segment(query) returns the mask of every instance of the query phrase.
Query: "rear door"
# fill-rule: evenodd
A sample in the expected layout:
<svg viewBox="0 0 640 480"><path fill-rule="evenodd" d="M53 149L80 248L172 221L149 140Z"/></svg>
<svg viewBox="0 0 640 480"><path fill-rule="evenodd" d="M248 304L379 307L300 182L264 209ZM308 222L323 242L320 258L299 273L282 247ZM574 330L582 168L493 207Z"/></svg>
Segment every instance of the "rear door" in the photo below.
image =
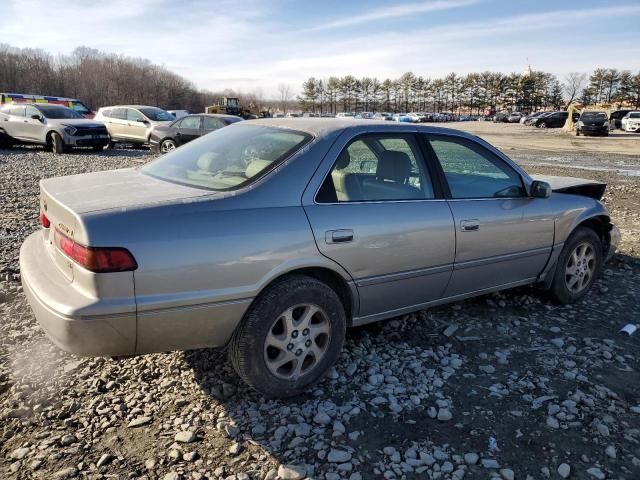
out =
<svg viewBox="0 0 640 480"><path fill-rule="evenodd" d="M16 104L10 107L6 113L7 117L3 120L3 127L6 133L13 138L24 139L25 106Z"/></svg>
<svg viewBox="0 0 640 480"><path fill-rule="evenodd" d="M125 129L126 131L127 115L126 108L118 107L111 109L109 116L108 121L105 122L107 128L112 139L120 140L124 140L127 138Z"/></svg>
<svg viewBox="0 0 640 480"><path fill-rule="evenodd" d="M347 270L355 281L360 296L359 321L364 322L391 315L440 298L450 278L454 256L455 235L452 216L448 206L432 183L432 173L425 164L417 138L410 133L386 134L365 134L337 141L325 158L317 185L307 190L303 201L319 250Z"/></svg>
<svg viewBox="0 0 640 480"><path fill-rule="evenodd" d="M448 203L454 216L456 232L456 254L453 274L445 295L449 297L533 280L541 273L549 257L554 239L554 222L551 210L551 203L546 199L528 197L521 175L509 164L479 143L462 137L431 134L427 136L432 153L436 159L448 191Z"/></svg>
<svg viewBox="0 0 640 480"><path fill-rule="evenodd" d="M190 116L186 116L182 118L177 126L175 134L175 139L177 146L182 145L201 136L202 121L202 117L197 115Z"/></svg>

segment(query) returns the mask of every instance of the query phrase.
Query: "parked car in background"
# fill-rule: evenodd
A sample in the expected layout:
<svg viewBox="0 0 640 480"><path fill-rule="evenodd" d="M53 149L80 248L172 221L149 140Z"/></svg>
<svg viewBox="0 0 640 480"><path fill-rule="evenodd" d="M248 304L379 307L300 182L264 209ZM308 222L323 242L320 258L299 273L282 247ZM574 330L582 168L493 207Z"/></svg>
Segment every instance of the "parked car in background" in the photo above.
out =
<svg viewBox="0 0 640 480"><path fill-rule="evenodd" d="M88 108L84 103L77 99L61 97L47 96L26 94L6 93L0 93L0 106L12 103L21 103L48 104L64 106L70 108L83 117L91 119L96 114Z"/></svg>
<svg viewBox="0 0 640 480"><path fill-rule="evenodd" d="M427 118L425 114L417 112L411 112L406 115L411 118L414 123L423 123L427 121Z"/></svg>
<svg viewBox="0 0 640 480"><path fill-rule="evenodd" d="M623 117L621 121L621 125L623 130L629 132L640 132L640 111L630 111Z"/></svg>
<svg viewBox="0 0 640 480"><path fill-rule="evenodd" d="M335 118L354 118L355 116L355 114L351 112L341 112L336 114Z"/></svg>
<svg viewBox="0 0 640 480"><path fill-rule="evenodd" d="M73 147L91 147L95 151L102 150L109 142L109 136L104 124L100 122L87 119L67 106L42 103L9 103L0 107L0 144L7 146L15 144L38 144L55 153L62 153Z"/></svg>
<svg viewBox="0 0 640 480"><path fill-rule="evenodd" d="M153 152L158 153L168 153L185 144L197 138L224 127L243 120L241 117L229 115L215 114L199 114L185 116L165 126L158 126L153 129L150 136L150 147Z"/></svg>
<svg viewBox="0 0 640 480"><path fill-rule="evenodd" d="M269 397L287 397L303 393L323 376L340 355L347 327L383 320L444 303L517 286L537 284L559 303L574 303L588 294L606 259L614 253L620 237L601 198L606 184L569 178L534 179L501 152L475 136L459 131L372 121L352 122L305 119L266 119L239 123L216 131L142 167L45 179L40 182L41 228L25 239L20 252L20 270L24 293L38 321L57 346L80 355L120 355L208 347L226 348L232 365L245 382Z"/></svg>
<svg viewBox="0 0 640 480"><path fill-rule="evenodd" d="M397 122L408 123L413 123L413 119L410 117L405 113L397 113L392 116L393 121Z"/></svg>
<svg viewBox="0 0 640 480"><path fill-rule="evenodd" d="M603 111L585 111L580 116L576 124L576 136L582 135L599 135L608 136L610 127L608 115Z"/></svg>
<svg viewBox="0 0 640 480"><path fill-rule="evenodd" d="M506 122L511 123L519 123L523 115L521 112L511 112L507 118Z"/></svg>
<svg viewBox="0 0 640 480"><path fill-rule="evenodd" d="M520 123L525 124L534 118L536 118L547 112L534 112L536 113L531 113L527 115L522 116L521 120L520 118Z"/></svg>
<svg viewBox="0 0 640 480"><path fill-rule="evenodd" d="M504 123L508 122L508 118L510 114L509 112L500 112L496 113L493 119L493 122L498 123Z"/></svg>
<svg viewBox="0 0 640 480"><path fill-rule="evenodd" d="M191 113L187 110L166 110L176 119L178 119L190 114Z"/></svg>
<svg viewBox="0 0 640 480"><path fill-rule="evenodd" d="M611 127L614 128L623 129L622 120L626 115L633 110L627 109L617 110L611 112L610 117Z"/></svg>
<svg viewBox="0 0 640 480"><path fill-rule="evenodd" d="M551 112L547 115L543 115L539 117L535 118L531 124L536 127L541 129L550 128L562 128L565 124L568 117L568 111L557 111L555 112Z"/></svg>
<svg viewBox="0 0 640 480"><path fill-rule="evenodd" d="M379 112L375 114L374 115L373 119L378 120L390 121L393 120L393 114L386 112Z"/></svg>
<svg viewBox="0 0 640 480"><path fill-rule="evenodd" d="M167 125L176 120L169 112L153 106L133 105L101 107L96 115L95 119L104 122L111 138L111 142L118 142L142 145L149 144L151 133L155 127Z"/></svg>
<svg viewBox="0 0 640 480"><path fill-rule="evenodd" d="M555 112L536 112L538 113L532 115L525 121L525 125L532 126L534 126L535 122L539 119L546 117L550 115Z"/></svg>

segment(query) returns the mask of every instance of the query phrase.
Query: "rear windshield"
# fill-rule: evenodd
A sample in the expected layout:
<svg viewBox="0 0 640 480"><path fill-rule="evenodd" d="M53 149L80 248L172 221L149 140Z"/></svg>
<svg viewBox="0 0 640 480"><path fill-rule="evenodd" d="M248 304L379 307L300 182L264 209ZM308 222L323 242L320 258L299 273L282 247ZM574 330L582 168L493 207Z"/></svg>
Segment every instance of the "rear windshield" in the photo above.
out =
<svg viewBox="0 0 640 480"><path fill-rule="evenodd" d="M296 151L312 137L302 132L239 123L235 125L212 132L146 165L142 170L146 174L165 180L195 187L219 191L231 190L243 187L273 168Z"/></svg>
<svg viewBox="0 0 640 480"><path fill-rule="evenodd" d="M174 116L168 112L158 108L152 107L146 108L140 108L139 110L148 118L153 121L171 121L176 120Z"/></svg>

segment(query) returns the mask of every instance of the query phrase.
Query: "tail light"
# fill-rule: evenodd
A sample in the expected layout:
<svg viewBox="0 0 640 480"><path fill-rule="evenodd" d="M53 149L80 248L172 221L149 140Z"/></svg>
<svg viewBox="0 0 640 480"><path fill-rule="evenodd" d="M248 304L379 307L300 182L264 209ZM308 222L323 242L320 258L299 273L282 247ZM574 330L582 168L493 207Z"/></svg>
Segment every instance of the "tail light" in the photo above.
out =
<svg viewBox="0 0 640 480"><path fill-rule="evenodd" d="M130 271L137 269L137 263L132 255L127 249L118 247L87 247L76 242L56 229L54 233L54 238L56 246L68 257L86 269L96 273L100 273Z"/></svg>
<svg viewBox="0 0 640 480"><path fill-rule="evenodd" d="M49 228L50 226L50 221L43 211L40 214L40 219L41 223L44 228Z"/></svg>

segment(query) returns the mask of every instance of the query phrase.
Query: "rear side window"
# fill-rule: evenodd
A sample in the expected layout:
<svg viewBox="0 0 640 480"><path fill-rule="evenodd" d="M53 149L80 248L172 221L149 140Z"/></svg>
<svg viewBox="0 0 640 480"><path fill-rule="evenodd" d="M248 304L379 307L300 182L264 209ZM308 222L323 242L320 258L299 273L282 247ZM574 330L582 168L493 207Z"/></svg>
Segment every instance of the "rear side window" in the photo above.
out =
<svg viewBox="0 0 640 480"><path fill-rule="evenodd" d="M434 198L434 193L428 173L424 167L418 147L411 135L367 135L353 141L339 154L329 174L326 178L316 198L319 203L409 200L421 200Z"/></svg>
<svg viewBox="0 0 640 480"><path fill-rule="evenodd" d="M204 117L204 129L208 131L215 130L216 130L225 126L225 125L221 119L214 117Z"/></svg>
<svg viewBox="0 0 640 480"><path fill-rule="evenodd" d="M25 106L12 106L9 111L10 116L11 115L23 117L25 116Z"/></svg>
<svg viewBox="0 0 640 480"><path fill-rule="evenodd" d="M500 159L476 143L465 139L450 137L440 137L432 136L428 140L441 166L447 181L452 198L457 199L490 198L509 198L526 196L520 175Z"/></svg>
<svg viewBox="0 0 640 480"><path fill-rule="evenodd" d="M109 118L112 116L112 110L110 109L106 109L101 112L102 117L103 116Z"/></svg>
<svg viewBox="0 0 640 480"><path fill-rule="evenodd" d="M111 118L117 119L126 120L126 114L127 116L126 109L124 108L114 108L111 112Z"/></svg>

